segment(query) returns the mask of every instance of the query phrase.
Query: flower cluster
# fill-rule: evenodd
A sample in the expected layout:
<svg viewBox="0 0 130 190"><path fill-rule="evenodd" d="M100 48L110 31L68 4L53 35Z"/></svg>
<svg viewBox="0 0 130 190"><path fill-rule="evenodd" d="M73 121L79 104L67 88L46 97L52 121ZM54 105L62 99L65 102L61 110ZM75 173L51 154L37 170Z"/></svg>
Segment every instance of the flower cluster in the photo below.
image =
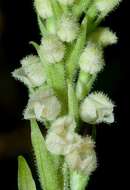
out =
<svg viewBox="0 0 130 190"><path fill-rule="evenodd" d="M66 162L67 162L70 169L80 172L85 173L83 174L89 175L95 170L97 161L96 160L96 156L94 148L94 143L91 137L86 136L88 137L83 138L75 132L76 124L73 118L69 116L65 116L58 119L53 123L50 129L46 138L46 144L49 151L54 154L60 155L64 155L65 157Z"/></svg>
<svg viewBox="0 0 130 190"><path fill-rule="evenodd" d="M93 127L93 125L104 122L110 124L114 122L114 105L107 95L102 92L90 92L97 75L105 68L105 63L103 55L103 51L106 46L117 43L117 36L108 28L98 26L101 20L119 4L120 0L96 0L92 1L88 0L84 1L76 0L35 0L34 3L35 8L38 18L38 22L41 34L41 41L39 45L32 41L32 43L36 50L38 55L29 55L21 60L21 67L12 73L14 77L24 83L29 88L29 98L27 106L24 112L24 119L32 120L33 119L43 123L47 129L47 133L45 137L46 146L49 152L53 155L63 156L64 160L67 164L69 170L89 176L96 169L97 163L94 140L91 134L84 136L84 137L77 132L81 130L80 124L86 123Z"/></svg>

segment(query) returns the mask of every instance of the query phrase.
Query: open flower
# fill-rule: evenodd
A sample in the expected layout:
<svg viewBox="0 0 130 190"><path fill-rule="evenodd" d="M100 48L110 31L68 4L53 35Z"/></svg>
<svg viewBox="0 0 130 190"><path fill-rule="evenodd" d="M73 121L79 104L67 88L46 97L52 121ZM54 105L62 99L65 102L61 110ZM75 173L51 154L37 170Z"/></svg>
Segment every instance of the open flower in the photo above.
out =
<svg viewBox="0 0 130 190"><path fill-rule="evenodd" d="M40 61L39 57L37 56L29 55L31 56L28 56L21 60L21 63L22 67L18 69L17 69L12 73L13 77L14 77L22 82L26 85L31 88L33 87L37 87L42 85L45 81L46 80L46 76L43 65L42 64Z"/></svg>
<svg viewBox="0 0 130 190"><path fill-rule="evenodd" d="M31 95L26 109L25 110L24 114L24 118L27 119L35 118L40 121L43 122L45 119L51 121L55 119L59 114L61 110L61 107L60 103L57 98L54 94L53 90L52 90L48 88L42 88L42 87L39 89Z"/></svg>
<svg viewBox="0 0 130 190"><path fill-rule="evenodd" d="M92 124L100 123L102 122L109 123L113 123L114 121L114 117L113 110L114 106L110 99L105 95L104 94L99 92L100 93L93 93L91 94L87 97L85 99L81 104L80 109L80 116L83 121Z"/></svg>
<svg viewBox="0 0 130 190"><path fill-rule="evenodd" d="M90 137L87 137L83 139L82 140L79 146L73 151L68 154L67 154L65 158L67 162L70 169L78 172L82 172L84 174L88 176L96 169L97 163L96 154L94 150L94 143Z"/></svg>
<svg viewBox="0 0 130 190"><path fill-rule="evenodd" d="M118 6L121 1L122 0L95 0L95 4L97 9L101 14L102 17L106 16L109 12L110 12L117 6Z"/></svg>
<svg viewBox="0 0 130 190"><path fill-rule="evenodd" d="M35 6L38 13L43 19L45 19L52 16L53 14L52 8L51 5L50 0L35 0L34 2L34 6Z"/></svg>
<svg viewBox="0 0 130 190"><path fill-rule="evenodd" d="M57 34L62 41L71 42L76 39L77 36L79 31L79 25L75 18L73 16L67 15L69 16L63 15L60 21Z"/></svg>
<svg viewBox="0 0 130 190"><path fill-rule="evenodd" d="M65 47L63 43L55 36L52 36L54 35L48 37L42 38L42 40L40 48L40 52L42 56L43 53L44 56L44 60L45 58L48 63L54 63L59 62L63 59L65 51Z"/></svg>
<svg viewBox="0 0 130 190"><path fill-rule="evenodd" d="M102 50L94 43L89 42L87 46L83 52L80 57L79 63L80 67L81 70L87 73L94 74L98 73L103 68L104 64L102 53Z"/></svg>
<svg viewBox="0 0 130 190"><path fill-rule="evenodd" d="M91 34L89 40L95 43L97 43L102 46L105 47L109 45L117 43L117 38L116 34L109 30L111 29L108 28L101 27L97 28L97 30Z"/></svg>
<svg viewBox="0 0 130 190"><path fill-rule="evenodd" d="M52 125L47 135L46 140L46 144L49 151L54 154L61 155L65 155L67 154L76 148L79 144L81 140L81 137L75 133L74 132L75 127L76 129L76 124L73 118L69 116L65 116L65 117L58 118Z"/></svg>

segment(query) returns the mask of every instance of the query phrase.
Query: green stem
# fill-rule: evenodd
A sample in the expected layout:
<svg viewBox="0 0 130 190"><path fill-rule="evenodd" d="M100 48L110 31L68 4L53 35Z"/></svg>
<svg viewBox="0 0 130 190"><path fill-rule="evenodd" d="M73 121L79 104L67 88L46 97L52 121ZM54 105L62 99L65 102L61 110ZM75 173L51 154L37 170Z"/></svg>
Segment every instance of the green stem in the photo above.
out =
<svg viewBox="0 0 130 190"><path fill-rule="evenodd" d="M70 174L68 166L66 162L64 162L63 169L64 183L64 190L70 190Z"/></svg>
<svg viewBox="0 0 130 190"><path fill-rule="evenodd" d="M68 106L69 114L74 117L78 125L79 121L79 114L78 103L78 99L77 99L73 85L68 81Z"/></svg>

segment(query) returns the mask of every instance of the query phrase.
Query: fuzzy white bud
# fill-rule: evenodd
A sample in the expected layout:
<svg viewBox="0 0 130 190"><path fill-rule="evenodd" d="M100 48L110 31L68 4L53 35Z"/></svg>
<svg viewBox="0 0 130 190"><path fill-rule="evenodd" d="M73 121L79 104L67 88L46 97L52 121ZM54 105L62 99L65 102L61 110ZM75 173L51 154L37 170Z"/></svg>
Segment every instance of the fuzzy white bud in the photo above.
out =
<svg viewBox="0 0 130 190"><path fill-rule="evenodd" d="M61 106L60 103L52 90L48 88L45 88L41 87L31 95L26 109L25 110L24 115L24 119L28 119L35 118L40 121L43 122L45 119L51 121L55 119L59 115L61 110Z"/></svg>
<svg viewBox="0 0 130 190"><path fill-rule="evenodd" d="M44 19L45 19L52 16L53 14L51 5L50 0L35 0L34 5L39 15Z"/></svg>
<svg viewBox="0 0 130 190"><path fill-rule="evenodd" d="M65 117L60 118L55 121L52 125L50 129L46 138L46 144L49 151L54 154L61 155L65 155L72 151L74 149L78 146L80 141L81 141L81 137L75 133L74 132L75 127L76 129L76 124L73 118L69 116L65 116Z"/></svg>
<svg viewBox="0 0 130 190"><path fill-rule="evenodd" d="M42 38L41 47L40 45L40 50L41 54L43 51L44 57L48 63L54 63L59 62L64 58L65 48L64 44L55 36L52 36L54 35L48 37Z"/></svg>
<svg viewBox="0 0 130 190"><path fill-rule="evenodd" d="M64 5L72 5L73 4L75 0L57 0L58 2Z"/></svg>
<svg viewBox="0 0 130 190"><path fill-rule="evenodd" d="M104 65L103 55L102 54L102 50L94 43L89 42L87 46L81 55L79 61L80 68L81 70L90 74L95 74L101 71Z"/></svg>
<svg viewBox="0 0 130 190"><path fill-rule="evenodd" d="M93 33L92 34L89 39L91 41L95 43L97 43L102 46L105 47L109 45L117 43L117 38L116 34L109 30L111 29L107 28L99 27L101 28L99 28Z"/></svg>
<svg viewBox="0 0 130 190"><path fill-rule="evenodd" d="M78 172L82 172L84 174L88 176L96 169L97 165L96 152L95 154L94 147L94 143L90 137L85 137L87 138L82 139L82 143L80 143L80 145L75 150L70 153L65 157L70 169Z"/></svg>
<svg viewBox="0 0 130 190"><path fill-rule="evenodd" d="M110 12L117 6L118 6L121 1L122 0L95 0L95 4L97 9L101 14L102 17L104 17Z"/></svg>
<svg viewBox="0 0 130 190"><path fill-rule="evenodd" d="M77 36L79 31L79 25L75 18L74 17L69 15L67 16L63 15L65 16L62 16L62 17L59 24L57 34L62 41L71 42L76 39Z"/></svg>
<svg viewBox="0 0 130 190"><path fill-rule="evenodd" d="M87 97L85 99L81 104L80 107L80 116L83 121L90 124L95 124L103 122L106 123L113 123L114 121L114 117L113 110L114 106L110 99L105 95L103 93L97 92L99 93L93 93L91 94Z"/></svg>
<svg viewBox="0 0 130 190"><path fill-rule="evenodd" d="M40 61L39 57L37 56L29 55L31 56L28 56L21 60L21 63L22 67L18 69L17 69L12 73L14 77L22 82L26 85L31 88L33 87L37 87L42 85L45 81L46 79L45 70L44 72L44 67Z"/></svg>

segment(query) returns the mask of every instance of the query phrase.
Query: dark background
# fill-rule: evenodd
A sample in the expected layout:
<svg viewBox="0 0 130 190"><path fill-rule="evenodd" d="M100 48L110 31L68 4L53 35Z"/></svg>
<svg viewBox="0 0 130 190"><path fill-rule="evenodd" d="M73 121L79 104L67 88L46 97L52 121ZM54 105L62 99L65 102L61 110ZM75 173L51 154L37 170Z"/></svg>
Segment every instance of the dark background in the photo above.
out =
<svg viewBox="0 0 130 190"><path fill-rule="evenodd" d="M40 38L35 14L34 13L32 5L32 0L4 0L0 2L0 190L17 190L17 155L22 154L27 155L30 149L30 137L29 124L23 120L22 112L26 105L28 97L26 88L20 83L12 78L11 73L15 68L19 67L19 60L26 55L34 52L34 49L30 46L28 42L33 40L34 41L39 42ZM129 69L130 59L130 40L129 42L130 35L129 31L130 23L130 0L124 0L120 7L108 17L106 19L102 24L104 26L108 26L117 33L119 40L118 44L113 46L108 47L105 51L106 67L104 71L99 76L94 87L94 90L102 90L110 96L114 101L116 105L115 112L116 122L110 126L104 125L98 126L97 135L97 143L96 147L97 151L99 166L97 170L93 175L89 184L88 190L113 190L121 187L126 190L125 186L127 182L126 175L128 168L128 154L129 150L128 145L129 138L127 137L129 126L129 109L130 103L129 96L130 84L129 79L130 73Z"/></svg>

